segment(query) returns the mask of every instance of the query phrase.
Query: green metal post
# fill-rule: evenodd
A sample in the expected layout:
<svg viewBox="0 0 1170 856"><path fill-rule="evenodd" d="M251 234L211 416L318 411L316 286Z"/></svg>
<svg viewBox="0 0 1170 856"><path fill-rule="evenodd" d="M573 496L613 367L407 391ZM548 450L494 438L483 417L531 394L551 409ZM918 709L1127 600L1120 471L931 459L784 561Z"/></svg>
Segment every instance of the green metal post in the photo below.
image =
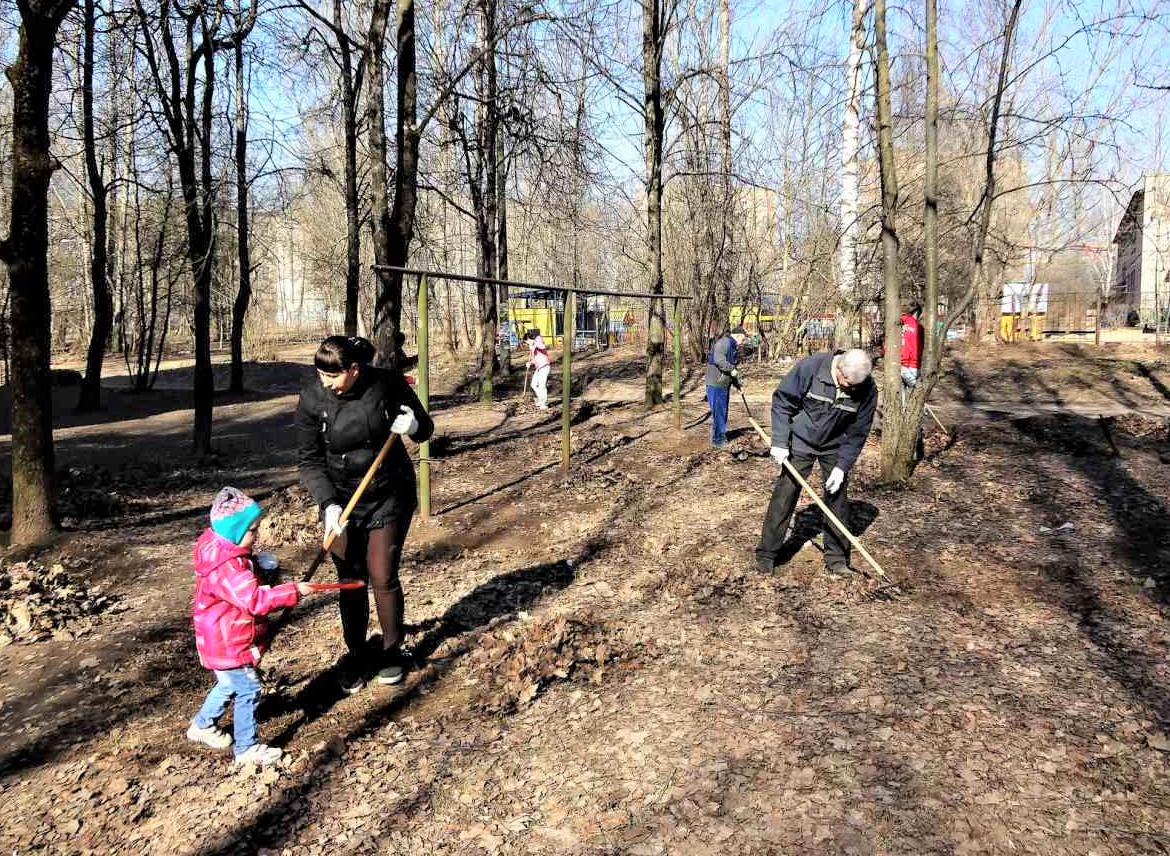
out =
<svg viewBox="0 0 1170 856"><path fill-rule="evenodd" d="M682 385L681 368L681 343L682 339L681 308L681 300L675 298L673 307L674 341L673 355L674 359L674 386L673 390L674 402L674 426L676 430L682 430L681 389Z"/></svg>
<svg viewBox="0 0 1170 856"><path fill-rule="evenodd" d="M571 356L572 344L575 337L575 292L570 290L566 293L564 309L562 367L562 448L561 471L568 472L571 452Z"/></svg>
<svg viewBox="0 0 1170 856"><path fill-rule="evenodd" d="M424 408L429 411L429 349L428 286L425 275L420 277L418 291L418 330L417 334L418 356L418 396ZM430 517L430 472L429 457L430 445L428 440L420 445L419 487L420 517L425 520Z"/></svg>

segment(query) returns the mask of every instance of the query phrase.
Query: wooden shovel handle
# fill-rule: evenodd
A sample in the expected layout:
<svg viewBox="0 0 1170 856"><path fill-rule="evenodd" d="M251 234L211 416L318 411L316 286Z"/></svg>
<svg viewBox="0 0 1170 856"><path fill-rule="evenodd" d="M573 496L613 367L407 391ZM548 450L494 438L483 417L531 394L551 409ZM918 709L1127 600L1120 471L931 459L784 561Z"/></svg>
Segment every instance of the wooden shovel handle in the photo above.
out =
<svg viewBox="0 0 1170 856"><path fill-rule="evenodd" d="M886 580L887 576L881 567L858 540L829 508L790 462L786 458L784 465L800 486L814 501L825 516L835 527L866 560L880 577ZM749 413L748 419L757 432L767 445L771 448L771 440L760 425Z"/></svg>
<svg viewBox="0 0 1170 856"><path fill-rule="evenodd" d="M344 508L338 522L339 525L344 524L354 509L390 450L398 438L397 434L391 433L381 448L378 454L368 469L351 498ZM301 582L309 582L327 556L338 535L336 529L331 529L326 535L323 545L318 554L303 576Z"/></svg>

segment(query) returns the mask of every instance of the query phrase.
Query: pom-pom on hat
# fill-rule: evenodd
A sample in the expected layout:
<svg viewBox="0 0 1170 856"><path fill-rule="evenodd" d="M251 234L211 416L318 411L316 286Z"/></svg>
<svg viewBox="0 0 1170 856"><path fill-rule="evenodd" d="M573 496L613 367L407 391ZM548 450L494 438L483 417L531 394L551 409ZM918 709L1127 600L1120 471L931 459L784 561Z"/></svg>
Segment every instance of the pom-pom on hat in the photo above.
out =
<svg viewBox="0 0 1170 856"><path fill-rule="evenodd" d="M251 525L263 514L260 506L252 499L236 488L228 486L223 488L216 496L212 504L210 515L212 529L222 537L236 544L240 544Z"/></svg>

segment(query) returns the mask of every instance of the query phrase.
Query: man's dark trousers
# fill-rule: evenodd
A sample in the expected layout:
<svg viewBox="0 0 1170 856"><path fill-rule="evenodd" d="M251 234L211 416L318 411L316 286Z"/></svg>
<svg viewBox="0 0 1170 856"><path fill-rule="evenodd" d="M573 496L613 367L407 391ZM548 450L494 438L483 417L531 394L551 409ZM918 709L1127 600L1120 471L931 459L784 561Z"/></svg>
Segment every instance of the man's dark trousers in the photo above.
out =
<svg viewBox="0 0 1170 856"><path fill-rule="evenodd" d="M714 445L721 446L727 442L726 427L728 414L730 393L729 388L725 388L708 385L706 389L708 402L712 416L711 440Z"/></svg>
<svg viewBox="0 0 1170 856"><path fill-rule="evenodd" d="M793 476L785 467L776 482L766 514L761 539L756 549L757 560L774 562L781 550L801 489ZM848 563L849 555L848 542L827 519L824 526L824 559L826 566L832 567ZM820 463L822 477L826 479L836 463L836 452L822 455L804 451L795 453L787 459L806 481L816 462ZM847 473L845 480L835 494L824 494L824 502L847 527L848 504L847 491L849 478Z"/></svg>

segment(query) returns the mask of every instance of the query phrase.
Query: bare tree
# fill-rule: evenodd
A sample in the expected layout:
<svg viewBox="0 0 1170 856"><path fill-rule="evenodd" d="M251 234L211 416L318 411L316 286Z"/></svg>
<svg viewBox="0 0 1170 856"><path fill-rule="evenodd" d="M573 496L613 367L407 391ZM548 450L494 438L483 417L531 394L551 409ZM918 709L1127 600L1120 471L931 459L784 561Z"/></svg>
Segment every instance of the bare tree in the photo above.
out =
<svg viewBox="0 0 1170 856"><path fill-rule="evenodd" d="M643 65L643 137L646 232L647 291L658 296L664 293L662 246L663 159L665 120L662 68L667 36L677 5L673 0L641 0L643 23L642 55ZM650 299L648 322L647 353L648 358L644 402L647 407L663 403L662 392L665 344L665 306L661 296Z"/></svg>
<svg viewBox="0 0 1170 856"><path fill-rule="evenodd" d="M1014 42L1023 0L1014 0L1007 9L1002 35L1002 48L986 121L986 147L983 154L983 185L972 215L971 273L965 291L953 301L941 323L937 320L938 295L937 215L937 96L938 77L937 14L933 0L927 0L927 64L928 72L926 209L928 268L933 265L936 271L927 273L923 321L924 345L917 383L907 396L904 408L900 400L900 306L891 304L888 290L885 317L886 365L884 380L885 405L881 469L883 481L900 481L908 478L913 468L916 433L926 401L941 374L941 358L947 330L969 309L987 275L987 251L994 203L997 197L997 159L999 151L1003 101L1008 95ZM879 114L881 109L880 94L883 88L880 59L878 67ZM884 19L884 0L877 0L878 16ZM878 30L878 50L881 55L884 32ZM890 248L886 245L883 220L883 245L887 253Z"/></svg>
<svg viewBox="0 0 1170 856"><path fill-rule="evenodd" d="M69 0L22 0L18 5L21 21L17 60L7 70L13 96L12 180L9 236L0 243L0 259L8 269L11 307L12 467L13 516L10 536L13 545L32 545L49 535L55 527L54 464L50 370L50 303L47 262L48 248L48 185L56 163L50 151L48 117L56 37L62 21L75 4Z"/></svg>
<svg viewBox="0 0 1170 856"><path fill-rule="evenodd" d="M838 250L838 308L835 332L838 347L848 348L853 345L858 296L857 257L861 226L859 210L860 106L862 94L862 57L865 46L865 20L869 6L868 0L854 0L849 49L846 66L846 96L842 135L840 206L840 242Z"/></svg>
<svg viewBox="0 0 1170 856"><path fill-rule="evenodd" d="M249 88L245 81L244 44L256 21L258 0L253 0L246 11L243 6L243 0L236 0L236 8L232 14L234 25L227 42L233 50L235 85L234 162L236 173L236 231L238 262L238 290L232 309L230 342L231 346L231 357L229 391L240 394L244 391L243 352L244 326L252 296L252 278L253 268L250 247L249 222L248 131L248 110Z"/></svg>
<svg viewBox="0 0 1170 856"><path fill-rule="evenodd" d="M78 410L97 410L102 402L100 396L102 367L113 324L113 303L110 286L112 275L108 229L108 202L110 187L98 158L98 140L95 130L94 97L95 34L97 23L97 10L95 0L85 0L83 10L82 100L85 159L92 208L92 249L90 263L90 275L93 299L93 323L87 355L86 370L79 394Z"/></svg>
<svg viewBox="0 0 1170 856"><path fill-rule="evenodd" d="M195 356L193 448L197 455L211 454L214 383L211 364L210 331L212 285L216 250L216 206L213 169L212 132L215 83L215 55L218 48L230 45L230 40L216 41L226 13L223 1L182 5L171 0L160 0L156 16L149 15L141 0L135 2L143 28L145 54L156 89L171 150L176 158L184 204L194 296L193 311ZM251 0L249 15L254 22L258 0ZM173 31L176 24L181 28L181 38Z"/></svg>

